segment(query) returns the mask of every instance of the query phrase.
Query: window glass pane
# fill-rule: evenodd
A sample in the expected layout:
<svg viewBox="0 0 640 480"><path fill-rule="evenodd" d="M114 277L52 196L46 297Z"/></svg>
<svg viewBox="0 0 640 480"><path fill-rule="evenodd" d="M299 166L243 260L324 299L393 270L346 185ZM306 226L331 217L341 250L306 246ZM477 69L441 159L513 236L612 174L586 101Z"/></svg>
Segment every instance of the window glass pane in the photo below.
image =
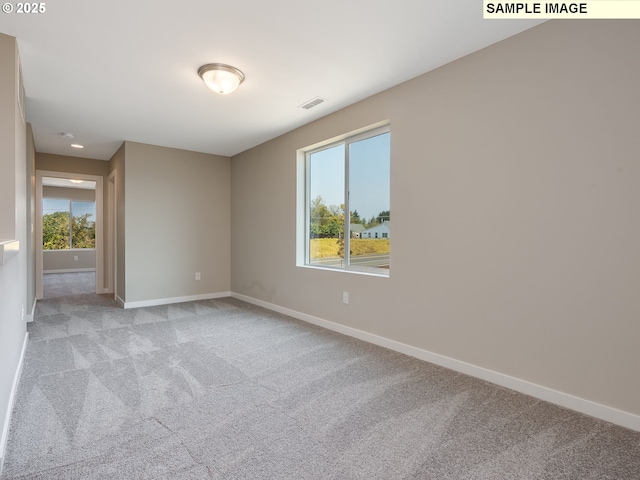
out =
<svg viewBox="0 0 640 480"><path fill-rule="evenodd" d="M72 240L71 242L72 248L95 248L95 202L72 201Z"/></svg>
<svg viewBox="0 0 640 480"><path fill-rule="evenodd" d="M335 266L343 265L343 253L341 249L344 242L343 234L344 230L344 188L345 184L344 143L310 154L308 158L309 180L309 203L308 207L309 237L309 264Z"/></svg>
<svg viewBox="0 0 640 480"><path fill-rule="evenodd" d="M42 220L43 236L43 250L61 250L70 248L70 201L66 199L48 198L43 198L43 216Z"/></svg>
<svg viewBox="0 0 640 480"><path fill-rule="evenodd" d="M381 268L389 268L390 236L390 132L379 135L349 144L349 199L350 221L350 265L354 265Z"/></svg>

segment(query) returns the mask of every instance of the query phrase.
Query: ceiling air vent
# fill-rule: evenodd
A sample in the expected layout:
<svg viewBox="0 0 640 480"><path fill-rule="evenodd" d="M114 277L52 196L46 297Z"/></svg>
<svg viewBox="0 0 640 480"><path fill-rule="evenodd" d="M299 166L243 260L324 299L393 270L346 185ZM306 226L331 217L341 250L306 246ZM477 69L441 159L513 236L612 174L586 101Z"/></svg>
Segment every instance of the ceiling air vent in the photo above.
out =
<svg viewBox="0 0 640 480"><path fill-rule="evenodd" d="M312 99L298 106L301 108L308 110L324 102L326 100L320 97L316 97Z"/></svg>

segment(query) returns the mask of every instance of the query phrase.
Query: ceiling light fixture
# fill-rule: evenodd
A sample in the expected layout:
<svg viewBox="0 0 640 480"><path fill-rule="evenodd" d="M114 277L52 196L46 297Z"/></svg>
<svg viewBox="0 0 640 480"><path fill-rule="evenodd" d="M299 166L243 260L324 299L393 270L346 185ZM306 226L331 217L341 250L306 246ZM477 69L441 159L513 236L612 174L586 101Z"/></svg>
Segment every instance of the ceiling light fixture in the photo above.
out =
<svg viewBox="0 0 640 480"><path fill-rule="evenodd" d="M198 73L208 87L216 93L225 94L231 93L237 89L240 84L244 81L245 77L243 73L238 69L228 65L217 63L203 65L199 68Z"/></svg>
<svg viewBox="0 0 640 480"><path fill-rule="evenodd" d="M76 179L70 179L69 181L72 183L76 184L80 184L84 182L84 180Z"/></svg>
<svg viewBox="0 0 640 480"><path fill-rule="evenodd" d="M81 149L85 148L84 147L83 145L77 144L71 144L70 146L74 148Z"/></svg>

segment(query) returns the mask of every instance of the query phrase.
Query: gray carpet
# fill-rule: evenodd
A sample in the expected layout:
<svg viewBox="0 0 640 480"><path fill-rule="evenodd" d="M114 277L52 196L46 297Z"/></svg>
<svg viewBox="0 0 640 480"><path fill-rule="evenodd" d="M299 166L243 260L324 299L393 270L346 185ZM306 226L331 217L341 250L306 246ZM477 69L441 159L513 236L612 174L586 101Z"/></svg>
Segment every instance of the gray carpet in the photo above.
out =
<svg viewBox="0 0 640 480"><path fill-rule="evenodd" d="M330 332L230 298L122 311L105 296L85 295L38 301L35 321L29 325L30 340L11 427L4 475L5 479L524 479L640 479L640 434L378 347Z"/></svg>
<svg viewBox="0 0 640 480"><path fill-rule="evenodd" d="M43 275L43 299L64 296L96 293L95 272L73 272L71 273L56 273Z"/></svg>

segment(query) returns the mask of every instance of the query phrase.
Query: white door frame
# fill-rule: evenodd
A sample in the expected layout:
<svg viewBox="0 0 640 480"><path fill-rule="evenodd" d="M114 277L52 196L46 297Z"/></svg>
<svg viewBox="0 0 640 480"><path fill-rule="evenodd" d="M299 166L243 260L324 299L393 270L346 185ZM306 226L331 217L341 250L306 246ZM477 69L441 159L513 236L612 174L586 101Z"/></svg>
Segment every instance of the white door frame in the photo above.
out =
<svg viewBox="0 0 640 480"><path fill-rule="evenodd" d="M36 170L36 273L36 299L43 299L43 281L42 216L42 205L43 193L42 178L45 177L82 179L96 182L95 196L96 206L96 249L95 282L97 294L107 293L104 286L104 278L103 215L103 177L95 175Z"/></svg>

